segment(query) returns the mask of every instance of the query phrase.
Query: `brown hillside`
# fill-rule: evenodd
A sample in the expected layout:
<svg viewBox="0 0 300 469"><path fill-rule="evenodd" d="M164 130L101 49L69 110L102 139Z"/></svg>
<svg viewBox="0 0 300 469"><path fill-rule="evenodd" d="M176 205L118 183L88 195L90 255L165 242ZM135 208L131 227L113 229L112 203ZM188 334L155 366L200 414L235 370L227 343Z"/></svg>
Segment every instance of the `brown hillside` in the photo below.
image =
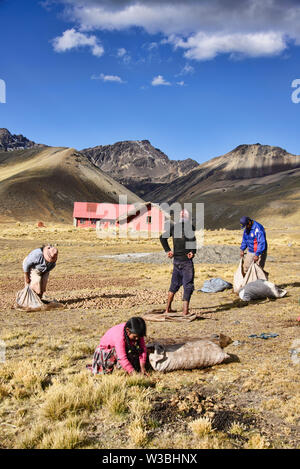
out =
<svg viewBox="0 0 300 469"><path fill-rule="evenodd" d="M152 201L173 203L174 202L201 202L205 204L205 227L210 229L217 228L237 228L240 215L246 214L254 218L264 220L281 220L285 223L298 224L300 212L300 156L290 154L279 147L257 145L241 145L231 152L211 160L201 165L186 176L179 178L168 184L162 184L146 196Z"/></svg>
<svg viewBox="0 0 300 469"><path fill-rule="evenodd" d="M142 200L97 168L84 156L72 148L62 148L48 147L34 148L7 152L0 152L0 211L2 219L25 220L61 221L72 222L73 201L102 202L118 202L118 194L127 194L129 204Z"/></svg>

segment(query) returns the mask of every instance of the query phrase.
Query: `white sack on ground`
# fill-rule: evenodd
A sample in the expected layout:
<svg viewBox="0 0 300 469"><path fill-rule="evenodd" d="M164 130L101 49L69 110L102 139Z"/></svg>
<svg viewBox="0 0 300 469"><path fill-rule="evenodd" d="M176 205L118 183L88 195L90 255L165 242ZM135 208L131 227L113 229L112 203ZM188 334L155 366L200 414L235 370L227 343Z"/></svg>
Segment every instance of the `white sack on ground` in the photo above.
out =
<svg viewBox="0 0 300 469"><path fill-rule="evenodd" d="M41 309L45 306L37 294L31 289L29 285L26 285L24 289L20 291L17 292L16 301L17 307L20 308L27 310L34 310Z"/></svg>
<svg viewBox="0 0 300 469"><path fill-rule="evenodd" d="M282 289L281 289L271 282L259 279L253 282L248 283L239 293L240 298L244 301L249 301L258 299L273 298L280 298L286 295L287 291Z"/></svg>

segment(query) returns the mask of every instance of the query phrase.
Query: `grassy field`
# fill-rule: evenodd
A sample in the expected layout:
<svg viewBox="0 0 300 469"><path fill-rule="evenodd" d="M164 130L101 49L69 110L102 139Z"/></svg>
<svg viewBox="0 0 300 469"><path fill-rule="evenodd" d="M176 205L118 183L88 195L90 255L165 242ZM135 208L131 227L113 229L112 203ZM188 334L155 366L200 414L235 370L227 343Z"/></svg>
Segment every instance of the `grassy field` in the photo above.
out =
<svg viewBox="0 0 300 469"><path fill-rule="evenodd" d="M188 324L147 322L147 339L194 337L215 333L223 333L230 336L234 342L225 350L236 357L235 361L202 370L180 371L163 374L151 371L149 377L129 376L120 371L110 376L92 377L84 366L91 362L94 350L104 332L115 324L164 305L169 285L172 265L132 264L103 259L102 255L123 253L161 251L159 240L137 240L97 239L94 230L79 230L65 225L42 228L24 224L1 224L0 229L0 314L0 339L6 344L6 361L0 364L0 448L274 448L300 448L300 364L290 358L294 340L300 340L300 323L295 320L300 314L299 300L300 296L300 227L291 230L267 229L270 249L266 269L270 274L270 280L287 289L288 295L281 299L242 304L231 291L211 295L195 291L191 303L191 310L201 314L201 318ZM64 304L64 308L41 312L20 312L13 308L16 291L23 289L22 261L28 252L48 241L58 245L59 257L57 267L50 275L47 297L56 299ZM236 265L196 264L195 288L199 289L207 278L219 277L232 282ZM241 231L205 231L205 245L223 244L240 246ZM249 334L257 334L274 331L279 336L266 340L249 338ZM181 295L177 294L175 308L181 309Z"/></svg>

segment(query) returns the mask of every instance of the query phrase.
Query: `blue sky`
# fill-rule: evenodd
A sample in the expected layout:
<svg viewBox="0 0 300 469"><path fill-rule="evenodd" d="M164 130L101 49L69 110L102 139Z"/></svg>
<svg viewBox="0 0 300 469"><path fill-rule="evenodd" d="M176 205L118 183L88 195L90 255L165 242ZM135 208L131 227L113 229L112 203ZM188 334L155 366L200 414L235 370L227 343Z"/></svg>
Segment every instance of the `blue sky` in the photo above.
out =
<svg viewBox="0 0 300 469"><path fill-rule="evenodd" d="M300 154L299 141L300 106L292 101L292 82L300 77L300 15L299 2L270 0L259 2L252 0L239 1L203 0L146 1L70 0L42 1L0 0L0 78L6 82L6 103L0 103L0 127L8 128L12 133L20 133L37 142L55 146L70 146L78 149L125 140L148 140L172 159L194 158L200 163L231 150L242 143L259 143L280 146L292 153Z"/></svg>

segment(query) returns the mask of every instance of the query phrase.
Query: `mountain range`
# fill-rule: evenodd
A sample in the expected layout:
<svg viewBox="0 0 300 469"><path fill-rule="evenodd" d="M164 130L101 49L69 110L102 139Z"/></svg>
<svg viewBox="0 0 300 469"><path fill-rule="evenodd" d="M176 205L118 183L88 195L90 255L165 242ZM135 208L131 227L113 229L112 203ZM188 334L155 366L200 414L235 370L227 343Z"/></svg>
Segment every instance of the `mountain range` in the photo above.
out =
<svg viewBox="0 0 300 469"><path fill-rule="evenodd" d="M157 185L170 183L179 177L186 175L195 168L199 166L197 162L189 158L184 160L170 160L169 157L158 148L154 148L148 140L142 140L140 141L126 141L118 142L112 145L98 146L82 150L82 153L86 155L92 163L141 197L148 198L148 193L156 189Z"/></svg>
<svg viewBox="0 0 300 469"><path fill-rule="evenodd" d="M0 151L0 221L20 220L25 221L33 221L72 222L73 205L75 201L95 202L102 201L117 203L119 199L119 194L127 195L128 203L141 202L141 199L95 166L82 154L73 148L53 147L33 144L28 148L19 148L18 150Z"/></svg>
<svg viewBox="0 0 300 469"><path fill-rule="evenodd" d="M205 226L215 228L237 228L240 215L267 220L269 224L274 225L276 219L278 222L298 224L300 209L300 155L294 155L279 147L257 144L241 145L230 152L201 164L187 175L179 178L167 185L161 185L148 194L148 199L156 202L181 203L187 202L192 203L201 202L205 204Z"/></svg>
<svg viewBox="0 0 300 469"><path fill-rule="evenodd" d="M23 135L19 135L11 134L8 130L4 128L0 128L0 151L9 151L27 149L34 147L44 146L42 145L37 144L34 142L29 140L25 137Z"/></svg>
<svg viewBox="0 0 300 469"><path fill-rule="evenodd" d="M240 145L231 151L201 164L191 159L176 161L170 159L160 150L152 146L148 140L118 142L112 145L99 146L78 151L73 148L51 147L35 143L20 135L13 135L6 129L0 129L0 219L47 220L72 221L73 201L102 202L118 202L119 194L126 194L130 203L139 202L143 199L158 203L165 202L195 203L200 202L205 204L205 228L237 228L240 215L247 215L260 221L275 225L279 223L298 225L300 210L300 156L291 154L281 148L257 143Z"/></svg>

